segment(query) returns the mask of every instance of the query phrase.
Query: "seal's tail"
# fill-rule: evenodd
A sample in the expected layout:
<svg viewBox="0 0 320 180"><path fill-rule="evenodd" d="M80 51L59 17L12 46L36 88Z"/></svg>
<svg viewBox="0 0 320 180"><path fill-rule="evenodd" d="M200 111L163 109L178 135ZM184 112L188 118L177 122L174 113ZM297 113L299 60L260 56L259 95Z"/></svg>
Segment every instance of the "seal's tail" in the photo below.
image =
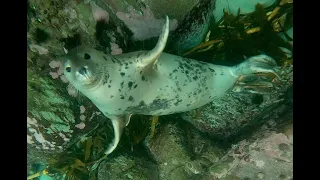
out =
<svg viewBox="0 0 320 180"><path fill-rule="evenodd" d="M251 57L238 65L232 67L232 72L234 76L238 77L238 81L233 89L233 91L237 92L245 90L256 93L263 93L268 92L267 88L268 89L273 87L273 84L270 82L262 80L258 78L257 77L262 74L273 74L279 81L281 77L277 74L276 69L277 65L274 59L266 55L258 55L256 56Z"/></svg>

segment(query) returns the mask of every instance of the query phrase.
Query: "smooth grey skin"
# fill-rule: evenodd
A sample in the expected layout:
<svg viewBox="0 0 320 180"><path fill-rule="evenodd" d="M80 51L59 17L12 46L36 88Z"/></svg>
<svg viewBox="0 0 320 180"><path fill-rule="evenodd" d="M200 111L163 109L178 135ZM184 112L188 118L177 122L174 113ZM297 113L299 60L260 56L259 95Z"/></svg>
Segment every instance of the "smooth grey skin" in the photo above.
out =
<svg viewBox="0 0 320 180"><path fill-rule="evenodd" d="M169 20L166 16L166 22L155 48L150 51L141 51L112 56L91 48L83 47L79 47L72 50L67 54L64 66L64 73L66 77L73 86L84 95L90 99L112 122L114 130L114 141L104 154L109 154L113 152L120 140L123 128L129 123L130 117L133 114L152 115L157 116L189 111L200 107L212 101L216 97L221 97L229 90L233 89L237 80L240 76L256 73L264 73L268 72L277 75L273 69L276 65L275 61L271 58L265 55L260 55L249 58L244 62L236 66L230 67L206 63L162 52L165 47L169 32Z"/></svg>

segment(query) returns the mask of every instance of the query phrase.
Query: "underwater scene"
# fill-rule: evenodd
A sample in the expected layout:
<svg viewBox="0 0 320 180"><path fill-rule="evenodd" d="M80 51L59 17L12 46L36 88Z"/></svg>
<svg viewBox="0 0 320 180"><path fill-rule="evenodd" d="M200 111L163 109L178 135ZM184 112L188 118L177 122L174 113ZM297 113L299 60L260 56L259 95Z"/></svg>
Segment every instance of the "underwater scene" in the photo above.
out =
<svg viewBox="0 0 320 180"><path fill-rule="evenodd" d="M293 0L31 0L27 0L27 180L34 180L261 180L293 180Z"/></svg>

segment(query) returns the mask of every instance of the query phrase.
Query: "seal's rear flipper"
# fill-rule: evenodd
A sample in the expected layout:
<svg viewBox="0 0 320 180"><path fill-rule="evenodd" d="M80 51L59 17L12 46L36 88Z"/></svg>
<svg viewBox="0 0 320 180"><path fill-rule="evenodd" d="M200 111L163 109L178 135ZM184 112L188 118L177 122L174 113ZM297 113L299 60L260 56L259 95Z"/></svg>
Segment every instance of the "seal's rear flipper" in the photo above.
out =
<svg viewBox="0 0 320 180"><path fill-rule="evenodd" d="M152 50L147 52L147 53L140 56L140 67L144 68L146 67L150 67L152 68L153 66L157 61L159 57L164 49L165 48L169 33L169 20L168 16L166 16L165 21L165 23L162 29L162 31L159 37L158 41L156 45Z"/></svg>
<svg viewBox="0 0 320 180"><path fill-rule="evenodd" d="M255 80L250 82L243 82L248 79L247 77L258 76L261 73L272 74L278 78L280 81L280 77L277 73L275 69L277 66L275 60L270 57L266 55L259 55L251 57L238 65L235 66L231 68L232 74L237 77L239 77L239 78L238 81L242 81L242 84L238 82L232 90L236 92L244 91L248 91L254 93L267 93L273 87L272 83L264 81ZM242 77L246 77L245 79L240 80Z"/></svg>
<svg viewBox="0 0 320 180"><path fill-rule="evenodd" d="M113 127L114 133L114 138L112 142L108 148L105 152L106 155L111 154L116 148L119 142L124 128L127 122L124 121L126 121L124 117L111 117L113 118L108 117L111 119Z"/></svg>
<svg viewBox="0 0 320 180"><path fill-rule="evenodd" d="M275 68L277 65L274 59L266 55L259 55L251 57L238 65L234 66L232 69L233 74L239 77L244 75L248 75L258 73L271 73L275 75L279 79L280 79L279 75L276 73Z"/></svg>

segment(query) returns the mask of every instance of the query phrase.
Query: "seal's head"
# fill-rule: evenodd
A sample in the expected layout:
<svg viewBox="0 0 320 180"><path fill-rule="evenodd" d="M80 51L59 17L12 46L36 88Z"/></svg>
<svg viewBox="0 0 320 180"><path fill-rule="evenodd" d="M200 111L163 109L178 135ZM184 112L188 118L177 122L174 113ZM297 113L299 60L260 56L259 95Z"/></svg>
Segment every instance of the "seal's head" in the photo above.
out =
<svg viewBox="0 0 320 180"><path fill-rule="evenodd" d="M93 49L84 47L78 47L74 49L73 49L67 54L65 58L64 69L64 74L71 84L77 88L78 90L81 89L89 89L94 87L103 79L104 75L104 66L102 61L101 63L101 59L97 53L97 51Z"/></svg>

